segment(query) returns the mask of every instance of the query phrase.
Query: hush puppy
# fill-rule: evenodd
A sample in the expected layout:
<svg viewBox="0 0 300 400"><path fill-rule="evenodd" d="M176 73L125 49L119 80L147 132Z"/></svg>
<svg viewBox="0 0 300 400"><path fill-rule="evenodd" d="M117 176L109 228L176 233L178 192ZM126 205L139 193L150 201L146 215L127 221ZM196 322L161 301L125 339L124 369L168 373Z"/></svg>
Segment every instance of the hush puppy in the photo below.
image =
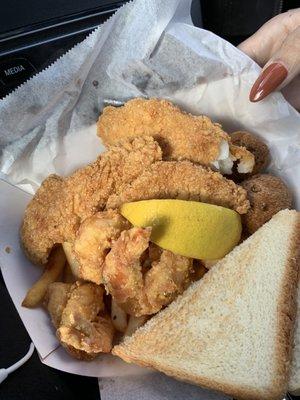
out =
<svg viewBox="0 0 300 400"><path fill-rule="evenodd" d="M292 204L292 197L290 192L285 183L278 177L266 174L258 174L242 182L241 185L247 192L250 203L250 208L246 214L242 217L244 228L248 234L252 234L268 221L278 212L284 209L291 208Z"/></svg>

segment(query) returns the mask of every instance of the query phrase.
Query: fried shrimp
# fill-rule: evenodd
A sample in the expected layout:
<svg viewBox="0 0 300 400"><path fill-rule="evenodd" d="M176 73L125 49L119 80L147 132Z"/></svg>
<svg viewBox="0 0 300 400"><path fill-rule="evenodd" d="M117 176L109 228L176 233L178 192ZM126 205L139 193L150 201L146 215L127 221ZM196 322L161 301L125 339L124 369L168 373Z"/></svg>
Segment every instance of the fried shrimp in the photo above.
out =
<svg viewBox="0 0 300 400"><path fill-rule="evenodd" d="M254 155L255 159L255 165L251 173L245 174L240 174L237 170L234 174L234 178L239 181L243 180L247 178L251 175L255 175L261 172L266 169L270 160L270 153L267 145L257 136L251 133L243 131L236 131L230 135L232 144L240 147L244 147Z"/></svg>
<svg viewBox="0 0 300 400"><path fill-rule="evenodd" d="M81 224L76 236L73 247L75 256L79 265L79 278L90 281L98 284L102 283L102 270L105 258L111 247L113 241L116 240L122 231L130 228L130 223L118 213L112 210L104 212L99 212L88 218Z"/></svg>
<svg viewBox="0 0 300 400"><path fill-rule="evenodd" d="M180 162L167 162L162 161L153 164L147 169L135 180L123 188L119 194L110 196L107 203L107 208L117 208L125 203L135 201L153 199L177 199L199 201L230 208L241 214L246 213L249 208L249 203L246 190L236 184L232 181L225 178L220 174L186 161Z"/></svg>
<svg viewBox="0 0 300 400"><path fill-rule="evenodd" d="M254 156L244 147L231 146L230 137L219 124L213 122L206 116L197 116L181 111L179 107L164 99L147 99L137 98L129 101L123 107L105 107L98 120L98 134L106 145L116 144L123 138L143 136L152 136L157 140L163 151L163 160L187 160L207 166L213 167L223 173L230 174L235 161L240 173L251 172L254 165Z"/></svg>
<svg viewBox="0 0 300 400"><path fill-rule="evenodd" d="M191 281L192 267L192 260L185 257L173 254L169 251L163 250L159 260L152 262L151 267L143 274L141 262L141 257L148 248L151 232L151 228L137 228L135 227L127 231L123 231L120 236L113 245L111 250L106 258L103 270L103 277L106 289L112 296L119 306L132 315L138 316L156 313L164 306L170 303L180 294L185 290Z"/></svg>
<svg viewBox="0 0 300 400"><path fill-rule="evenodd" d="M109 196L114 193L118 193L122 187L140 175L145 167L162 158L160 146L150 137L126 140L118 145L111 147L93 163L78 170L68 178L62 178L56 175L49 176L42 184L26 209L21 229L21 241L26 254L34 263L45 264L54 244L74 241L76 233L83 220L104 209Z"/></svg>
<svg viewBox="0 0 300 400"><path fill-rule="evenodd" d="M48 311L50 315L53 325L57 328L59 327L63 311L66 305L68 300L68 296L70 292L72 285L68 283L58 282L52 282L48 287L44 302L44 304Z"/></svg>
<svg viewBox="0 0 300 400"><path fill-rule="evenodd" d="M90 283L81 283L77 282L71 286L66 305L62 313L59 327L57 330L57 336L63 346L67 349L70 354L79 359L83 359L87 360L95 358L98 354L104 352L106 353L111 351L114 330L110 318L104 314L104 304L103 299L104 289L100 286Z"/></svg>

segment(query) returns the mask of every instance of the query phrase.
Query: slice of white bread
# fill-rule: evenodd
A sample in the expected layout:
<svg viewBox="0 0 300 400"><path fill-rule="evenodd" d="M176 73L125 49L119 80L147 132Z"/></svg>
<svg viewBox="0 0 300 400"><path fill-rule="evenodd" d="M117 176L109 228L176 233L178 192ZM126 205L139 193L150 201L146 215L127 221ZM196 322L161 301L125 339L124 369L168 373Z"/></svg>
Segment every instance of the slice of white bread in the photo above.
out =
<svg viewBox="0 0 300 400"><path fill-rule="evenodd" d="M286 391L289 377L292 342L296 310L295 302L299 261L300 229L300 212L286 210L280 212L271 220L219 262L199 281L195 283L181 296L165 309L160 312L135 333L113 348L113 353L126 361L155 368L173 377L206 387L222 391L237 398L281 400Z"/></svg>
<svg viewBox="0 0 300 400"><path fill-rule="evenodd" d="M296 326L294 338L294 347L293 352L292 363L291 374L288 389L293 394L300 396L300 279L298 285L297 307L297 311Z"/></svg>

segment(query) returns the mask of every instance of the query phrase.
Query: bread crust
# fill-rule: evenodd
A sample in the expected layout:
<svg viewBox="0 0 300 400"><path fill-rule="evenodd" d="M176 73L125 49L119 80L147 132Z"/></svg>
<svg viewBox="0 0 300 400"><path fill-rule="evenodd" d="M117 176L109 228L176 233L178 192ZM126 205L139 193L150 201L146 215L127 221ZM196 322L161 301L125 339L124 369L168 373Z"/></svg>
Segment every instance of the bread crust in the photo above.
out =
<svg viewBox="0 0 300 400"><path fill-rule="evenodd" d="M191 374L177 373L176 369L168 368L161 368L160 364L155 362L147 363L135 358L134 356L124 353L119 346L116 352L113 348L112 353L120 357L125 361L129 363L134 363L143 367L154 368L178 380L186 382L192 384L201 386L201 387L221 392L230 396L234 395L235 398L243 400L282 400L285 394L280 389L280 393L275 390L271 392L266 393L261 391L255 391L250 389L242 389L241 387L224 383L219 382L205 377L201 377Z"/></svg>
<svg viewBox="0 0 300 400"><path fill-rule="evenodd" d="M282 284L278 312L279 316L278 321L278 339L276 344L277 350L276 354L277 362L277 374L282 377L281 383L278 379L273 383L274 387L284 384L288 385L290 374L290 370L292 358L293 345L297 308L297 293L299 277L300 261L300 213L298 213L289 251L290 256L287 261L287 266L285 270L285 278Z"/></svg>

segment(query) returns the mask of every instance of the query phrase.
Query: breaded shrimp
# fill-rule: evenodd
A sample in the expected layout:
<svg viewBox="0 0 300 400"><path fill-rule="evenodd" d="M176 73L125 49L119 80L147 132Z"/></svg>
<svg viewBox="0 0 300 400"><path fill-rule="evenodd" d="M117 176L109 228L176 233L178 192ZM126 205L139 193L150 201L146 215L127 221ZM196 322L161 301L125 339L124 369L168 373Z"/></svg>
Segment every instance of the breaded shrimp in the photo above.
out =
<svg viewBox="0 0 300 400"><path fill-rule="evenodd" d="M149 100L138 98L128 101L123 107L105 107L98 121L98 134L106 145L116 144L123 138L142 136L153 136L161 146L164 160L188 160L206 166L213 167L223 173L230 174L234 162L237 161L237 168L242 173L251 171L254 165L254 156L244 146L237 149L230 144L230 136L222 130L221 124L213 123L207 116L195 116L184 112L167 100L153 98Z"/></svg>
<svg viewBox="0 0 300 400"><path fill-rule="evenodd" d="M141 262L140 258L149 245L151 230L150 228L143 229L135 227L127 231L123 231L120 236L113 245L111 250L106 258L103 270L103 278L107 292L110 293L118 305L128 313L135 316L150 315L157 312L172 301L185 290L191 281L192 269L192 260L188 258L174 254L167 250L163 250L159 260L152 262L151 268L143 274Z"/></svg>
<svg viewBox="0 0 300 400"><path fill-rule="evenodd" d="M220 174L186 161L180 162L166 162L162 161L153 164L131 183L124 187L119 194L114 194L109 197L107 204L107 208L117 208L123 204L128 202L151 199L176 199L200 201L230 208L241 214L246 213L249 207L249 203L246 190L237 185L232 181L225 178Z"/></svg>
<svg viewBox="0 0 300 400"><path fill-rule="evenodd" d="M99 212L88 218L81 224L75 238L73 249L74 249L74 254L79 264L79 276L81 279L91 281L97 284L102 283L102 270L104 261L107 254L111 247L113 241L117 239L122 231L131 227L130 223L118 213L112 210L103 212Z"/></svg>
<svg viewBox="0 0 300 400"><path fill-rule="evenodd" d="M71 288L66 305L62 313L60 324L57 330L57 336L63 346L67 349L70 354L79 359L89 360L95 358L98 354L103 352L107 353L111 351L114 330L109 317L105 316L103 299L104 289L100 286L90 283L82 283L76 282Z"/></svg>
<svg viewBox="0 0 300 400"><path fill-rule="evenodd" d="M232 144L240 147L243 146L254 155L255 159L255 165L251 173L244 175L246 174L235 173L234 178L238 181L244 180L250 176L255 175L263 171L267 166L270 160L270 153L267 145L257 136L251 133L243 131L236 131L230 135Z"/></svg>
<svg viewBox="0 0 300 400"><path fill-rule="evenodd" d="M26 209L21 229L21 241L28 257L35 263L42 264L46 263L50 252L54 244L66 241L72 242L81 223L84 219L103 209L109 196L113 193L117 193L122 187L140 175L144 168L161 159L161 151L158 145L152 138L145 137L128 140L117 146L113 146L93 163L77 171L69 177L64 179L54 175L47 178L42 184Z"/></svg>

